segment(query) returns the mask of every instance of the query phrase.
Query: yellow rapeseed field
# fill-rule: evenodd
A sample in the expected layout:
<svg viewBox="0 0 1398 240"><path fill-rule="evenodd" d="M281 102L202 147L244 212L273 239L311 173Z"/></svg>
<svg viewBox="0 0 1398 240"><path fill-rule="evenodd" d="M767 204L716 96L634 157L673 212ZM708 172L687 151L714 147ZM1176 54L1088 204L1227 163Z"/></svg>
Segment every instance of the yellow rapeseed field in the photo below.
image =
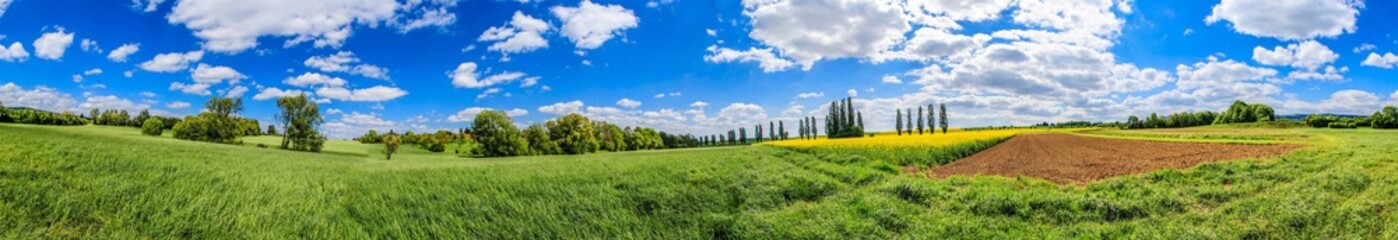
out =
<svg viewBox="0 0 1398 240"><path fill-rule="evenodd" d="M767 145L803 148L825 148L829 147L842 148L874 148L921 147L938 147L958 145L966 143L986 140L1006 138L1025 131L1035 131L1031 129L1006 129L1000 130L965 131L954 130L945 134L938 132L934 134L904 134L900 136L890 132L877 134L873 137L834 139L821 138L812 140L790 140L762 143Z"/></svg>

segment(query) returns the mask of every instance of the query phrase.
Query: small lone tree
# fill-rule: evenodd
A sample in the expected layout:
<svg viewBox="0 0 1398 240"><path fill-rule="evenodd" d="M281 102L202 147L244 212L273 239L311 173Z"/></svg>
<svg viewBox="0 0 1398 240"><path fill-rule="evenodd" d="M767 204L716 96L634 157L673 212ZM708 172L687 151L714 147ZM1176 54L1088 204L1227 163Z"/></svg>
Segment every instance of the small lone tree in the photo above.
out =
<svg viewBox="0 0 1398 240"><path fill-rule="evenodd" d="M384 152L386 156L386 160L391 160L391 156L395 153L401 144L401 138L391 130L387 135L383 136L383 140L385 147Z"/></svg>
<svg viewBox="0 0 1398 240"><path fill-rule="evenodd" d="M155 136L160 136L163 132L164 127L164 123L158 118L147 118L142 125L142 133L146 135Z"/></svg>
<svg viewBox="0 0 1398 240"><path fill-rule="evenodd" d="M270 125L270 123L267 127L266 134L269 135L279 135L276 130L275 125Z"/></svg>
<svg viewBox="0 0 1398 240"><path fill-rule="evenodd" d="M902 110L900 109L896 109L896 118L895 116L896 121L895 130L897 133L897 135L901 136L903 131L903 125L902 118L903 120L902 114Z"/></svg>

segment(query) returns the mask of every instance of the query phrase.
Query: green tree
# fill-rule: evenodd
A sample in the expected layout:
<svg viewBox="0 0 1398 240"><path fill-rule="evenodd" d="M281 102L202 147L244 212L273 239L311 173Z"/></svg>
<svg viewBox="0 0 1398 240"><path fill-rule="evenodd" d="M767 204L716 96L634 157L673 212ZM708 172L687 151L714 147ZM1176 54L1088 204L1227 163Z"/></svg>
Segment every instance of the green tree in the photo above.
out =
<svg viewBox="0 0 1398 240"><path fill-rule="evenodd" d="M946 107L944 103L940 103L939 106L940 110L938 114L940 118L939 121L943 134L944 134L948 131L949 127L948 119L946 113Z"/></svg>
<svg viewBox="0 0 1398 240"><path fill-rule="evenodd" d="M508 156L516 156L524 154L528 149L528 144L525 139L521 137L520 131L516 128L511 118L503 112L496 110L486 110L477 115L474 119L473 124L471 129L477 141L482 145L481 154L489 157Z"/></svg>
<svg viewBox="0 0 1398 240"><path fill-rule="evenodd" d="M268 126L267 124L266 134L269 135L279 135L274 125L269 124Z"/></svg>
<svg viewBox="0 0 1398 240"><path fill-rule="evenodd" d="M384 152L386 156L386 160L391 160L391 156L396 153L402 142L402 138L397 134L390 130L390 132L382 137L383 142L385 147Z"/></svg>
<svg viewBox="0 0 1398 240"><path fill-rule="evenodd" d="M543 124L535 123L527 127L520 135L529 143L529 151L524 155L552 155L562 153L562 151L555 141L550 138L550 134Z"/></svg>
<svg viewBox="0 0 1398 240"><path fill-rule="evenodd" d="M164 123L160 119L156 118L148 118L143 122L142 127L142 133L146 135L155 136L160 136L163 131Z"/></svg>
<svg viewBox="0 0 1398 240"><path fill-rule="evenodd" d="M917 114L917 119L916 124L917 122L916 130L917 128L917 133L920 135L924 133L924 124L923 111L923 107L919 106Z"/></svg>
<svg viewBox="0 0 1398 240"><path fill-rule="evenodd" d="M600 149L606 151L623 151L628 149L626 140L625 132L619 127L613 124L602 122L598 122L596 127L598 140L600 145Z"/></svg>
<svg viewBox="0 0 1398 240"><path fill-rule="evenodd" d="M1370 124L1373 128L1380 129L1391 129L1398 128L1398 107L1392 106L1387 106L1382 109L1370 117Z"/></svg>
<svg viewBox="0 0 1398 240"><path fill-rule="evenodd" d="M556 142L561 150L566 154L580 154L596 152L600 145L595 137L596 133L592 123L589 119L577 113L573 113L554 120L549 121L546 123L551 139Z"/></svg>
<svg viewBox="0 0 1398 240"><path fill-rule="evenodd" d="M284 127L283 141L280 147L283 149L318 152L323 146L325 137L317 132L316 127L322 123L323 121L317 104L311 101L303 94L293 97L282 97L277 100L277 106L281 108L281 112L276 117Z"/></svg>
<svg viewBox="0 0 1398 240"><path fill-rule="evenodd" d="M902 110L900 109L896 109L896 114L895 118L896 122L895 129L897 135L901 136L903 132L903 124L902 119L903 121Z"/></svg>
<svg viewBox="0 0 1398 240"><path fill-rule="evenodd" d="M134 123L140 124L144 124L147 120L151 118L151 115L148 110L142 110L134 119ZM141 126L144 127L144 125Z"/></svg>
<svg viewBox="0 0 1398 240"><path fill-rule="evenodd" d="M928 128L929 134L935 134L936 130L936 126L935 121L936 121L934 107L932 104L926 105L927 114L925 122Z"/></svg>

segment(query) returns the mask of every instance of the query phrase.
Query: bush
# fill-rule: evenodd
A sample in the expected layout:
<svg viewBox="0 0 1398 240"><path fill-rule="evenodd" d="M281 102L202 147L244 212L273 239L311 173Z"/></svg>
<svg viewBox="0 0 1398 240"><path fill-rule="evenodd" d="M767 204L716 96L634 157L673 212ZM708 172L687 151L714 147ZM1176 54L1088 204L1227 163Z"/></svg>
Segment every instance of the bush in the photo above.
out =
<svg viewBox="0 0 1398 240"><path fill-rule="evenodd" d="M1355 123L1349 122L1332 122L1328 124L1329 129L1330 128L1343 129L1352 129L1357 127Z"/></svg>
<svg viewBox="0 0 1398 240"><path fill-rule="evenodd" d="M1370 124L1373 128L1380 129L1391 129L1398 128L1398 107L1392 106L1387 106L1375 113L1370 119Z"/></svg>
<svg viewBox="0 0 1398 240"><path fill-rule="evenodd" d="M160 136L163 132L164 123L160 119L156 118L147 118L142 125L142 133L146 135L155 136Z"/></svg>

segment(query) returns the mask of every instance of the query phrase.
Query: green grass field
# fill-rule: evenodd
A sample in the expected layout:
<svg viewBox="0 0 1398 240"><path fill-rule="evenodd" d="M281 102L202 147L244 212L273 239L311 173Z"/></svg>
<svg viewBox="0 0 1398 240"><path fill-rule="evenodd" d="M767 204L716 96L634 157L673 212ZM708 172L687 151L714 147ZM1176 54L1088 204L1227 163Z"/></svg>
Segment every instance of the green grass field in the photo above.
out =
<svg viewBox="0 0 1398 240"><path fill-rule="evenodd" d="M463 158L406 147L390 161L383 161L378 146L332 140L321 155L253 147L258 143L276 146L281 140L274 137L245 137L243 146L203 143L140 135L136 128L82 126L70 127L0 124L0 239L63 238L224 238L247 239L317 238L330 239L397 238L536 239L579 238L693 239L698 238L778 239L1107 238L1188 239L1243 238L1398 239L1398 132L1373 130L1294 129L1295 133L1333 139L1276 159L1255 159L1208 164L1185 170L1165 170L1139 175L1114 178L1080 187L1055 185L1042 180L995 177L955 177L939 180L902 175L885 167L872 167L838 154L810 154L766 146L736 147L488 159Z"/></svg>

